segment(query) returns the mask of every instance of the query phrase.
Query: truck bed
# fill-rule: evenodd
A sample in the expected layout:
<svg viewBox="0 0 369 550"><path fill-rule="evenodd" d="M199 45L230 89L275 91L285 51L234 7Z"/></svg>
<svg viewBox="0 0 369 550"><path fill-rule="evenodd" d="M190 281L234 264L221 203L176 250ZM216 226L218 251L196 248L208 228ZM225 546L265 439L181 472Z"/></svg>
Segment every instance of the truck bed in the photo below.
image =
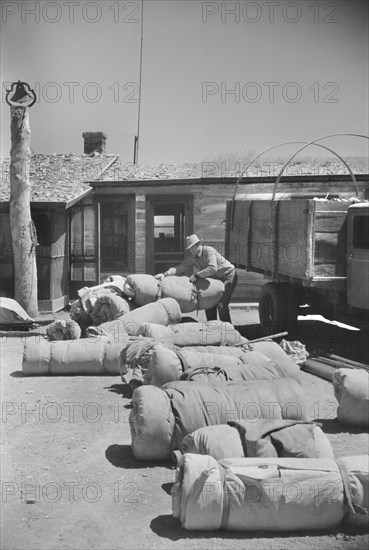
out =
<svg viewBox="0 0 369 550"><path fill-rule="evenodd" d="M228 201L227 205L226 256L236 267L263 274L274 279L297 279L308 285L320 284L336 282L344 284L346 276L346 235L347 211L352 201L297 198L284 200L244 200Z"/></svg>

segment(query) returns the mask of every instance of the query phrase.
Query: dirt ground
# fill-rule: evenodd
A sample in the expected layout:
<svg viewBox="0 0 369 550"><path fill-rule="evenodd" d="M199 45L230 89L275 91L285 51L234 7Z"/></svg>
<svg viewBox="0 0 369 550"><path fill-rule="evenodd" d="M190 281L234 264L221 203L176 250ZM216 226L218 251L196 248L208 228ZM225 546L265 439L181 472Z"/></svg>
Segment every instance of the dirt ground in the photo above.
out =
<svg viewBox="0 0 369 550"><path fill-rule="evenodd" d="M1 336L2 450L2 525L1 550L104 549L134 549L149 548L172 549L248 549L253 550L282 549L313 550L342 549L357 550L369 548L369 536L344 527L328 532L279 533L257 532L250 533L212 532L187 532L172 515L170 491L175 477L175 467L171 462L149 463L135 461L131 453L128 417L130 412L131 391L129 385L123 385L119 376L23 377L21 370L23 345L26 338L7 336ZM301 373L311 418L320 420L337 457L369 453L368 431L350 429L340 424L336 417L337 404L331 383L307 373ZM368 342L367 334L346 331L318 322L300 322L299 327L299 340L305 343L308 350L324 347L348 358L367 361ZM258 335L257 310L233 310L233 321L249 339Z"/></svg>

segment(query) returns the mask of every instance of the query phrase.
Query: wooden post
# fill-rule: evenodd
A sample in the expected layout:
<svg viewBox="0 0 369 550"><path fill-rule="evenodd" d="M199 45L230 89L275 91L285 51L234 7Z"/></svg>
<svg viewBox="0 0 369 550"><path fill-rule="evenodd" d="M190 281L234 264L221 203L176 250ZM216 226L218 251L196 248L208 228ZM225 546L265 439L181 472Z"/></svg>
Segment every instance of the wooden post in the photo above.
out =
<svg viewBox="0 0 369 550"><path fill-rule="evenodd" d="M37 236L31 216L30 203L30 189L29 174L30 152L29 144L30 140L29 107L11 105L11 138L12 142L10 156L11 156L10 175L10 221L14 258L15 280L15 299L32 318L38 315L37 276L36 256Z"/></svg>

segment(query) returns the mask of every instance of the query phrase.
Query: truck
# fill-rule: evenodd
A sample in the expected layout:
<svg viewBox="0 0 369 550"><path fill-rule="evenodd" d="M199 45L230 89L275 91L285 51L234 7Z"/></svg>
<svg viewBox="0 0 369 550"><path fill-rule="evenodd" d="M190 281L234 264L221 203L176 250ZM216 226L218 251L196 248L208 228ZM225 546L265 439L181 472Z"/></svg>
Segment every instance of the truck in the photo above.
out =
<svg viewBox="0 0 369 550"><path fill-rule="evenodd" d="M287 331L290 337L297 332L298 315L319 314L328 319L339 321L363 329L368 329L369 289L369 202L364 199L350 199L346 196L333 198L300 196L288 198L247 200L234 198L227 201L225 250L226 256L237 268L262 274L267 281L261 288L259 302L259 314L261 329L265 336Z"/></svg>

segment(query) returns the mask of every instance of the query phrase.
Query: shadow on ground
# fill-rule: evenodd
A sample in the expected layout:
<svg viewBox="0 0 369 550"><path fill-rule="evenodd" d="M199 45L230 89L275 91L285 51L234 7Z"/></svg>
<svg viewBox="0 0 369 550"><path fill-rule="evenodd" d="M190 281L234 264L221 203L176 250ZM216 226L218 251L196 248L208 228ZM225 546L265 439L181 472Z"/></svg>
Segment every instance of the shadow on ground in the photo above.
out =
<svg viewBox="0 0 369 550"><path fill-rule="evenodd" d="M345 433L346 434L354 434L369 433L369 431L367 428L359 427L348 426L343 424L339 422L337 418L331 419L320 419L318 418L313 421L321 424L321 427L324 433L333 434Z"/></svg>
<svg viewBox="0 0 369 550"><path fill-rule="evenodd" d="M333 530L303 531L284 531L280 532L274 531L243 531L209 530L189 531L182 528L178 519L169 514L158 516L151 521L150 526L153 532L158 536L175 541L183 539L207 539L216 537L225 540L233 540L240 539L244 540L251 539L259 539L263 538L270 539L275 539L277 536L279 539L288 538L293 536L313 538L312 537L330 536L340 538L347 536L348 537L357 534L357 529L354 530L348 526Z"/></svg>
<svg viewBox="0 0 369 550"><path fill-rule="evenodd" d="M133 392L131 387L130 385L121 383L122 384L113 384L109 387L105 387L103 388L118 395L120 395L124 398L132 398L132 394Z"/></svg>
<svg viewBox="0 0 369 550"><path fill-rule="evenodd" d="M369 350L369 331L355 331L346 329L338 326L323 322L314 320L302 319L292 326L287 327L288 334L285 338L290 341L298 341L305 345L308 352L311 353L318 351L335 354L344 358L368 364ZM251 340L263 337L260 324L236 324L235 326L241 335ZM280 338L275 340L279 344Z"/></svg>
<svg viewBox="0 0 369 550"><path fill-rule="evenodd" d="M135 459L133 455L132 450L130 445L123 445L113 444L108 447L105 452L106 459L114 466L118 468L132 469L136 469L158 467L165 467L169 469L173 469L173 463L170 461L143 461Z"/></svg>

